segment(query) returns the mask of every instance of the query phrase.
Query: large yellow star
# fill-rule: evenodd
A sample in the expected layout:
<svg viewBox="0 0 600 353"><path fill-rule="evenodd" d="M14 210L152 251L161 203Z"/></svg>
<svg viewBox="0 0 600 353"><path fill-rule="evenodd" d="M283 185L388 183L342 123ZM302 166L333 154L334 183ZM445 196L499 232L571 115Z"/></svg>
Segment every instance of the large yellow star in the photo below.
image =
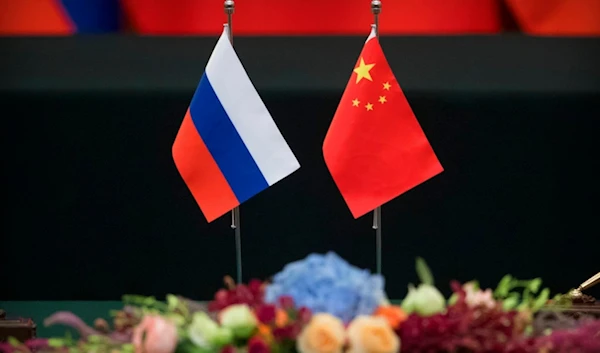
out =
<svg viewBox="0 0 600 353"><path fill-rule="evenodd" d="M373 110L373 104L369 103L368 102L365 106L366 110L369 111Z"/></svg>
<svg viewBox="0 0 600 353"><path fill-rule="evenodd" d="M373 81L369 71L376 65L374 64L365 64L364 60L361 56L359 66L354 69L354 72L357 74L356 83L358 83L364 78L370 81Z"/></svg>

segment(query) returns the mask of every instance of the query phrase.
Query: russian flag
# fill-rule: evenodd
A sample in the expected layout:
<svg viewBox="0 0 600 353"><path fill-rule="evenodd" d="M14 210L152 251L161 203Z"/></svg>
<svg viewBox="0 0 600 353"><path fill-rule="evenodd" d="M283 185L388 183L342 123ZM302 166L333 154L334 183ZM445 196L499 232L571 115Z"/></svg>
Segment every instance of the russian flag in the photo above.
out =
<svg viewBox="0 0 600 353"><path fill-rule="evenodd" d="M210 222L236 207L253 196L291 174L301 166L284 139L244 69L228 38L228 29L226 28L215 46L177 135L172 148L173 158L178 170L206 218Z"/></svg>

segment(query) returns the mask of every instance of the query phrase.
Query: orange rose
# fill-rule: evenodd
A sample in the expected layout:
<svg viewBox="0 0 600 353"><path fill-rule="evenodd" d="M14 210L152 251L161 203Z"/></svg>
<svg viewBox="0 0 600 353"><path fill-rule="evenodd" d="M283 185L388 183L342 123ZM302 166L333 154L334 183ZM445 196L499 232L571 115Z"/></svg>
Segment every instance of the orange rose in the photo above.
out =
<svg viewBox="0 0 600 353"><path fill-rule="evenodd" d="M329 314L323 313L314 314L309 322L304 328L297 339L297 348L300 353L341 353L345 342L345 333L344 326L341 320Z"/></svg>
<svg viewBox="0 0 600 353"><path fill-rule="evenodd" d="M397 353L400 348L400 341L398 337L394 332L388 322L383 317L369 316L357 316L350 324L348 328L348 336L350 344L350 348L349 353Z"/></svg>
<svg viewBox="0 0 600 353"><path fill-rule="evenodd" d="M375 316L377 316L385 318L391 327L395 329L399 327L401 323L407 319L407 314L403 311L401 307L397 306L381 306L375 311Z"/></svg>

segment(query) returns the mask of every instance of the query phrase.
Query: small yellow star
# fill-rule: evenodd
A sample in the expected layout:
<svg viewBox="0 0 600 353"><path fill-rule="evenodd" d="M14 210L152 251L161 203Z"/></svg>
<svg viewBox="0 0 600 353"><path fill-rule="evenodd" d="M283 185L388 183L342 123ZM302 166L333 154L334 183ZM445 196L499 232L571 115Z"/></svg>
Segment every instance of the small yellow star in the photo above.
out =
<svg viewBox="0 0 600 353"><path fill-rule="evenodd" d="M361 56L359 66L354 69L353 71L357 74L356 83L358 83L364 78L372 82L372 78L369 71L376 65L374 64L365 64L364 60Z"/></svg>
<svg viewBox="0 0 600 353"><path fill-rule="evenodd" d="M354 107L358 107L360 103L361 102L357 99L354 99L352 102L352 106Z"/></svg>
<svg viewBox="0 0 600 353"><path fill-rule="evenodd" d="M380 96L378 101L383 104L383 103L387 102L386 97L387 96Z"/></svg>
<svg viewBox="0 0 600 353"><path fill-rule="evenodd" d="M365 106L366 110L369 111L373 110L373 104L369 103L368 102Z"/></svg>
<svg viewBox="0 0 600 353"><path fill-rule="evenodd" d="M391 86L389 82L390 81L383 83L383 89L387 90L389 91Z"/></svg>

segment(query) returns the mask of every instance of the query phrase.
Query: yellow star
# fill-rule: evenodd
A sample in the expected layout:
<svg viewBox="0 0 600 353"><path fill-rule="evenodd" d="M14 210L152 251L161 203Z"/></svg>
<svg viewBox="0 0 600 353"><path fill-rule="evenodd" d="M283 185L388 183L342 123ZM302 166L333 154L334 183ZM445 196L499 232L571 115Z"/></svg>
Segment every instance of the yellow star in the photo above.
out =
<svg viewBox="0 0 600 353"><path fill-rule="evenodd" d="M391 86L389 82L390 81L383 83L383 89L387 90L389 91Z"/></svg>
<svg viewBox="0 0 600 353"><path fill-rule="evenodd" d="M354 99L352 102L352 106L357 107L359 106L360 102L358 99Z"/></svg>
<svg viewBox="0 0 600 353"><path fill-rule="evenodd" d="M372 82L372 78L369 71L376 65L374 64L365 64L364 60L361 56L359 66L354 69L353 71L357 74L356 83L358 83L364 78Z"/></svg>
<svg viewBox="0 0 600 353"><path fill-rule="evenodd" d="M387 102L386 97L387 96L380 96L378 101L383 104L383 103Z"/></svg>
<svg viewBox="0 0 600 353"><path fill-rule="evenodd" d="M373 104L369 103L368 102L365 106L366 110L369 111L373 110Z"/></svg>

